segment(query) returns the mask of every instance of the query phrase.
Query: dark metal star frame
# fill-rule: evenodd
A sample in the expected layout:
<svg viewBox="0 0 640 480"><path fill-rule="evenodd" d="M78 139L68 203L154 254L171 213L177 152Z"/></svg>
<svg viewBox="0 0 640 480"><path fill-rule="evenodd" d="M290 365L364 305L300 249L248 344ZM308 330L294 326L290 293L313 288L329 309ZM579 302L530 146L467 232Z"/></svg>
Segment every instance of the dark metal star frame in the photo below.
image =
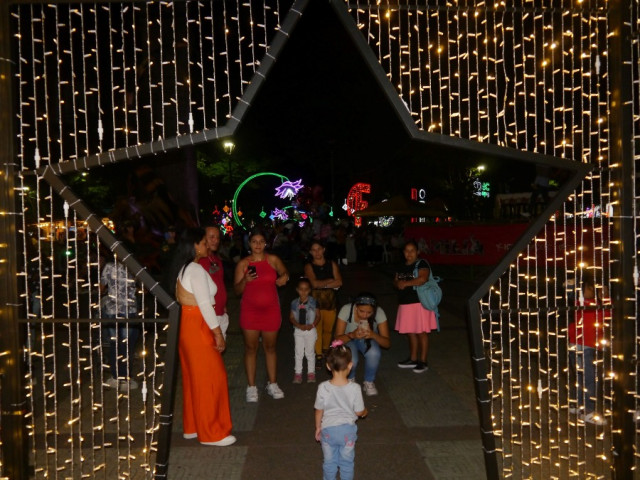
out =
<svg viewBox="0 0 640 480"><path fill-rule="evenodd" d="M527 246L548 220L575 190L591 168L588 164L457 138L426 132L418 129L408 110L389 81L385 72L350 15L344 2L340 0L328 0L342 25L365 62L372 77L395 112L395 119L403 126L409 140L425 150L426 157L478 159L489 157L504 162L518 161L564 169L571 175L541 214L532 221L526 230L468 300L467 313L470 329L471 361L475 384L487 478L499 478L494 432L491 417L491 397L488 379L489 368L484 353L481 328L480 300ZM69 188L59 176L123 161L133 161L156 154L216 141L233 136L258 94L311 0L299 0L291 7L260 65L242 97L235 106L228 122L222 127L115 150L70 161L65 161L39 169L36 173L44 178L58 195L64 199L112 251L116 252L126 266L169 312L165 380L162 394L155 478L161 479L167 476L177 370L178 329L180 309L176 302L117 240L96 215ZM425 160L426 169L430 160Z"/></svg>

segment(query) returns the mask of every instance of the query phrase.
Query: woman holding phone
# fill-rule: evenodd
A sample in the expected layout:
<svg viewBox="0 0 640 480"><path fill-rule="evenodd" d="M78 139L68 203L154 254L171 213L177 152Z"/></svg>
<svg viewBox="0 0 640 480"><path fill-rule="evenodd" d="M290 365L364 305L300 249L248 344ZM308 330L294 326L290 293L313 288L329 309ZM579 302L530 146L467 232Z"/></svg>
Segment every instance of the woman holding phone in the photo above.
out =
<svg viewBox="0 0 640 480"><path fill-rule="evenodd" d="M246 402L258 402L258 390L255 382L257 354L261 336L265 355L268 380L266 392L275 399L283 398L284 394L276 382L277 361L276 352L276 344L278 331L281 325L281 310L277 291L277 287L285 285L290 278L287 269L279 257L265 252L266 242L264 234L258 231L252 231L249 236L250 255L239 261L235 269L234 286L235 293L242 296L240 307L240 324L243 334L245 346L244 361L248 384L246 392Z"/></svg>

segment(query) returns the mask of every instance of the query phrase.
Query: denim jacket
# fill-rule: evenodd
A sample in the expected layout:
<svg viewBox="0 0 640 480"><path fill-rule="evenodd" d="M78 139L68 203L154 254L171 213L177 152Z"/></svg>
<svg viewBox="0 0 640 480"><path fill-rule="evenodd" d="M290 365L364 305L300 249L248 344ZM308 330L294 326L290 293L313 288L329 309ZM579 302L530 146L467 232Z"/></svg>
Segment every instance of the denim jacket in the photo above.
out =
<svg viewBox="0 0 640 480"><path fill-rule="evenodd" d="M291 311L294 315L294 319L300 324L300 310L306 310L306 315L305 324L308 325L312 324L315 322L317 306L316 301L313 297L309 296L307 300L306 304L301 304L299 298L294 299L291 303Z"/></svg>

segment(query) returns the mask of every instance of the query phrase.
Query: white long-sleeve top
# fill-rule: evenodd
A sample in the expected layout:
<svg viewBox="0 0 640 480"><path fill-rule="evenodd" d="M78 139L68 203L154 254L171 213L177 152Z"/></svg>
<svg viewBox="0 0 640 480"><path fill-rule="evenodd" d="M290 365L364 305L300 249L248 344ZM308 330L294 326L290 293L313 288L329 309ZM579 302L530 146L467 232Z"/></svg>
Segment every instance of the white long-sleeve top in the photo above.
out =
<svg viewBox="0 0 640 480"><path fill-rule="evenodd" d="M210 329L218 327L219 323L213 307L215 304L215 295L217 291L217 287L205 269L197 263L191 262L185 268L179 278L182 287L194 296L205 321Z"/></svg>

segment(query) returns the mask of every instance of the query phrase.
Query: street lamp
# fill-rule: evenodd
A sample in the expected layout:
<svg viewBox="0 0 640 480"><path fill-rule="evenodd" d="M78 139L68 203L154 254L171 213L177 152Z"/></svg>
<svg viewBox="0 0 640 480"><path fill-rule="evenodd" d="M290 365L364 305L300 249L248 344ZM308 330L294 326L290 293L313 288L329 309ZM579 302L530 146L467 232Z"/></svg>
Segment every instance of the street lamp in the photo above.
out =
<svg viewBox="0 0 640 480"><path fill-rule="evenodd" d="M233 185L232 173L231 160L231 153L232 155L234 148L235 150L235 144L231 141L225 141L223 144L224 151L226 152L227 156L228 163L229 179L229 185Z"/></svg>
<svg viewBox="0 0 640 480"><path fill-rule="evenodd" d="M230 156L235 148L235 144L231 141L226 141L223 143L223 147L225 151Z"/></svg>

